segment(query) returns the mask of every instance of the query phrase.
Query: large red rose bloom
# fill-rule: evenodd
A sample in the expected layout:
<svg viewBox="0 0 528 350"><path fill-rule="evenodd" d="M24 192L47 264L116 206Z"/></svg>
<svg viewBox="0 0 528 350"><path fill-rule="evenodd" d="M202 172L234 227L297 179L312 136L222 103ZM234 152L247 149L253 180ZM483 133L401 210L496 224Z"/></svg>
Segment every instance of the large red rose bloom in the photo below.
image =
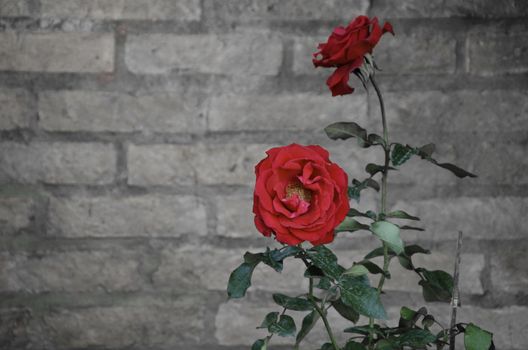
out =
<svg viewBox="0 0 528 350"><path fill-rule="evenodd" d="M326 43L321 43L318 47L319 51L313 54L313 62L316 67L335 67L337 68L327 80L327 84L331 91L333 96L349 94L355 90L348 85L350 73L355 69L360 67L363 63L363 59L366 54L371 54L373 49L379 41L382 35L387 32L394 34L392 26L389 22L384 23L383 27L380 26L376 17L370 19L366 16L359 16L346 27L339 26L333 30Z"/></svg>
<svg viewBox="0 0 528 350"><path fill-rule="evenodd" d="M279 242L290 245L295 245L308 240L314 245L324 244L333 241L335 227L343 221L349 210L349 203L347 195L348 176L338 165L329 161L329 152L317 145L306 146L295 144L282 147L272 148L266 152L268 156L255 166L256 180L253 211L255 215L255 224L257 228L263 235L268 236L274 235Z"/></svg>

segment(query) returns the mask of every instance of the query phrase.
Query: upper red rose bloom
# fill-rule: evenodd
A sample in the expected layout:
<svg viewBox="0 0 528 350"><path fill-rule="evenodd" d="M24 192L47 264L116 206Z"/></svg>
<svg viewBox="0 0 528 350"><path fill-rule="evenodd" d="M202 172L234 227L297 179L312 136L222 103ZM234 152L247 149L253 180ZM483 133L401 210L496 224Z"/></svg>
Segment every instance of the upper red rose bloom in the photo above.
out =
<svg viewBox="0 0 528 350"><path fill-rule="evenodd" d="M327 43L320 43L318 47L319 51L313 54L313 62L316 67L337 67L333 74L327 79L327 84L332 92L333 96L349 94L355 90L348 85L349 75L353 70L360 67L363 63L363 56L368 53L371 54L373 49L379 41L382 35L387 32L394 34L392 26L389 22L384 23L383 27L380 26L376 17L371 20L366 16L360 16L355 19L346 27L340 26L334 29L332 33L329 37Z"/></svg>
<svg viewBox="0 0 528 350"><path fill-rule="evenodd" d="M343 221L349 210L349 203L347 195L348 176L337 164L332 163L329 159L329 153L321 147L316 145L305 146L296 144L292 144L288 146L273 148L266 152L268 156L255 166L256 180L253 211L255 215L255 225L260 232L267 237L273 234L279 242L290 245L295 245L308 240L314 245L324 244L333 241L335 227Z"/></svg>

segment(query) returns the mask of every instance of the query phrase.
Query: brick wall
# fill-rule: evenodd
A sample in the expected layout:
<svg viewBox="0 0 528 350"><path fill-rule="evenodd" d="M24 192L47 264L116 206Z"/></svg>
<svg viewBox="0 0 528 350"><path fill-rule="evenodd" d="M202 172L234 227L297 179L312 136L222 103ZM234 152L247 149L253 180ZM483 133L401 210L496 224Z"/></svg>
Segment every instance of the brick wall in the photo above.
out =
<svg viewBox="0 0 528 350"><path fill-rule="evenodd" d="M351 143L327 141L321 128L332 121L352 120L379 132L378 102L362 91L343 98L331 98L324 83L329 71L312 69L309 55L334 26L364 12L393 22L397 37L384 37L375 54L382 71L378 79L386 97L392 138L411 143L436 142L439 156L480 175L476 180L458 180L445 172L413 160L390 180L389 203L421 216L427 232L403 236L407 242L417 242L435 251L423 264L451 270L457 230L465 231L461 284L463 307L459 320L473 320L494 332L498 350L526 350L528 319L527 217L528 205L528 2L521 0L496 1L486 0L335 0L331 1L277 0L0 0L0 349L245 349L261 333L255 328L272 305L271 292L301 293L306 286L297 263L289 263L281 276L262 268L246 300L226 302L225 286L229 272L238 265L245 249L259 250L269 243L253 229L251 210L253 167L269 146L294 142L323 144L352 176L359 176L366 161L382 156L374 151L362 152ZM393 317L401 304L413 306L422 302L415 278L393 266L392 274L402 279L387 282L389 312ZM377 243L365 233L338 239L334 245L344 262L351 263ZM322 329L316 329L308 347L315 348L326 339ZM447 305L428 305L447 319ZM374 197L365 197L360 208L375 208Z"/></svg>

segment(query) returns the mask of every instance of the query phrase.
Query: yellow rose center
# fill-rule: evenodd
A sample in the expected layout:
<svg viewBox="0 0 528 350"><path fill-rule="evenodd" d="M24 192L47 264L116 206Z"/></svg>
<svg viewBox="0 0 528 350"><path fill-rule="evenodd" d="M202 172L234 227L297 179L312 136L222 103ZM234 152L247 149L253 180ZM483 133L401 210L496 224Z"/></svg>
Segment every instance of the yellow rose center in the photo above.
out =
<svg viewBox="0 0 528 350"><path fill-rule="evenodd" d="M311 198L312 195L310 190L305 189L301 184L297 183L290 183L286 188L286 198L289 198L293 196L293 195L297 195L301 200L308 202L310 202Z"/></svg>

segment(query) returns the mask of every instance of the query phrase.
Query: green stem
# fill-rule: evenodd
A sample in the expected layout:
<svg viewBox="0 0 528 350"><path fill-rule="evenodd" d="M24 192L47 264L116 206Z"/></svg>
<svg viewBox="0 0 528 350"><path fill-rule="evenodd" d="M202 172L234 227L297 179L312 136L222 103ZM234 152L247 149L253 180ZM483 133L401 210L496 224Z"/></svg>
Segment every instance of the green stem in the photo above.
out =
<svg viewBox="0 0 528 350"><path fill-rule="evenodd" d="M313 296L313 278L309 278L309 298L312 302L316 310L322 319L331 342L335 350L340 350L340 349L336 341L334 336L330 325L326 317L326 313L325 312L317 303L314 299Z"/></svg>
<svg viewBox="0 0 528 350"><path fill-rule="evenodd" d="M387 181L390 162L390 148L387 123L383 98L380 90L373 76L370 79L379 100L382 120L384 145L384 170L382 174L381 195L381 203L380 214L385 215L387 208ZM390 262L388 249L388 245L383 241L383 255L384 259L383 266L383 273L380 278L377 289L378 295L380 295L385 281L385 275L388 270ZM374 318L369 318L369 325L371 329L373 328L374 322ZM369 336L369 345L371 345L373 335L372 329Z"/></svg>

